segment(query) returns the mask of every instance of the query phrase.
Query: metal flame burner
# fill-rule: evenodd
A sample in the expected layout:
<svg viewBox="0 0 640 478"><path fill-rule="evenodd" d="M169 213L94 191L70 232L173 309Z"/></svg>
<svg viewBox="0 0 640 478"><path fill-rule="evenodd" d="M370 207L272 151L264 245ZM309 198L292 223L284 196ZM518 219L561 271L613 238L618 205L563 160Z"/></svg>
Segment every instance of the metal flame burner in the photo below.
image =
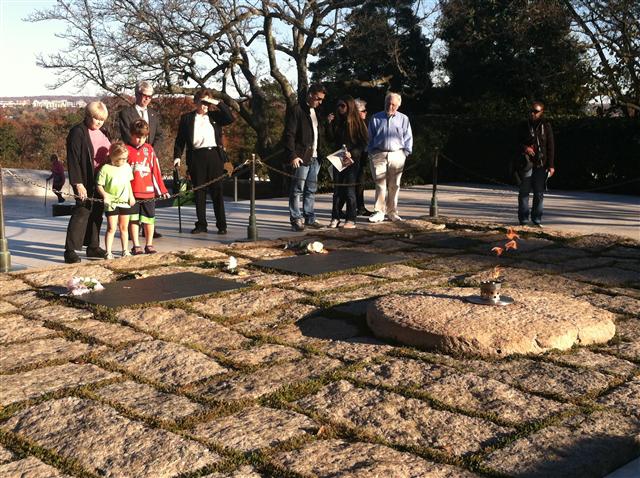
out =
<svg viewBox="0 0 640 478"><path fill-rule="evenodd" d="M510 297L500 295L501 285L501 281L485 281L481 283L480 291L481 295L479 296L475 295L464 298L469 302L482 305L499 306L505 306L514 303L514 300Z"/></svg>

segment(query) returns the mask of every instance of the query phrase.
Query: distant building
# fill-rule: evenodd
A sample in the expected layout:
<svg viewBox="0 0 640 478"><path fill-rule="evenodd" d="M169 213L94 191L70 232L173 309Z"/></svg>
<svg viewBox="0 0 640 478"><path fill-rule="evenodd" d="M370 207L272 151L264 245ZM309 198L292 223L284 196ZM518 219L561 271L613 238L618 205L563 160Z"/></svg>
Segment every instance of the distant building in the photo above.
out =
<svg viewBox="0 0 640 478"><path fill-rule="evenodd" d="M61 99L33 99L29 98L25 99L0 99L0 108L29 107L50 109L71 108L84 108L87 103L82 99L77 100Z"/></svg>

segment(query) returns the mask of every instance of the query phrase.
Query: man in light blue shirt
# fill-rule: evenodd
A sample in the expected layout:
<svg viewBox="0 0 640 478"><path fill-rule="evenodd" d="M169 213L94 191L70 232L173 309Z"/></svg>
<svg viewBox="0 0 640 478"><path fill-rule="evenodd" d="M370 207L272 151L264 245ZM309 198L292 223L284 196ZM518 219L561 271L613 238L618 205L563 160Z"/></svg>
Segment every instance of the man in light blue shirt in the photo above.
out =
<svg viewBox="0 0 640 478"><path fill-rule="evenodd" d="M401 104L401 95L389 92L385 98L385 111L374 114L369 123L369 138L368 151L371 165L372 175L376 182L375 197L375 213L369 217L369 222L382 222L386 215L388 219L394 222L402 221L397 210L401 178L406 158L412 152L413 140L411 127L408 117L397 110Z"/></svg>

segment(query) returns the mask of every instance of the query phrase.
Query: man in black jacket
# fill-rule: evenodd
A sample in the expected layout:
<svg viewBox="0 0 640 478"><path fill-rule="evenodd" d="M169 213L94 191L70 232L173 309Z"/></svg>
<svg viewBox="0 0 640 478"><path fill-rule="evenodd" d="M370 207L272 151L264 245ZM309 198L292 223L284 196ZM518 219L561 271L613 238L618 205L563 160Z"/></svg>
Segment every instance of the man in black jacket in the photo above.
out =
<svg viewBox="0 0 640 478"><path fill-rule="evenodd" d="M149 107L154 93L153 85L149 82L144 80L137 83L135 91L135 104L122 109L119 113L118 118L121 139L127 144L131 144L130 126L138 119L144 119L149 125L149 135L147 139L147 143L151 144L156 152L162 137L162 131L159 124L159 116L157 112Z"/></svg>
<svg viewBox="0 0 640 478"><path fill-rule="evenodd" d="M294 171L294 177L291 181L289 200L290 222L294 231L302 231L307 226L315 229L322 227L315 217L314 204L319 169L318 154L318 148L323 137L322 130L322 123L319 118L316 110L322 103L326 94L326 89L321 84L312 84L309 89L304 99L287 111L284 134L284 146L287 158Z"/></svg>
<svg viewBox="0 0 640 478"><path fill-rule="evenodd" d="M186 161L188 173L195 188L223 175L224 171L224 160L225 156L222 141L222 127L231 124L233 120L232 113L226 104L214 98L212 90L202 89L196 92L194 99L196 110L181 116L174 148L174 167L179 167L182 155L186 146ZM200 189L194 192L197 218L192 234L204 233L208 232L206 216L206 195L208 191L212 198L218 234L227 234L227 226L225 214L222 181L218 181L204 188Z"/></svg>
<svg viewBox="0 0 640 478"><path fill-rule="evenodd" d="M555 149L553 132L550 123L543 118L544 110L544 104L538 100L532 103L527 122L522 125L519 135L519 141L522 161L518 172L521 180L518 199L518 217L521 225L526 225L529 219L530 212L529 205L529 195L533 190L533 202L531 212L531 220L535 226L542 228L543 202L546 180L555 173L554 162Z"/></svg>

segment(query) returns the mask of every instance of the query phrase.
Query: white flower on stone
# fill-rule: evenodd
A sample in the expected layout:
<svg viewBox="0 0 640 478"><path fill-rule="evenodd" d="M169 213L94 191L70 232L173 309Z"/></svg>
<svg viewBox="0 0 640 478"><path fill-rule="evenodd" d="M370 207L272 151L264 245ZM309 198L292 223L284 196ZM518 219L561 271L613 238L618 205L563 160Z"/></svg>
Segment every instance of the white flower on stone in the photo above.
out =
<svg viewBox="0 0 640 478"><path fill-rule="evenodd" d="M82 295L94 291L100 291L105 289L97 279L88 277L75 277L75 276L67 281L68 294L75 296Z"/></svg>
<svg viewBox="0 0 640 478"><path fill-rule="evenodd" d="M227 263L226 268L227 272L234 273L236 270L238 265L238 261L237 260L234 256L230 256Z"/></svg>
<svg viewBox="0 0 640 478"><path fill-rule="evenodd" d="M323 244L319 241L315 241L308 244L307 245L307 250L312 253L322 253L324 248Z"/></svg>

